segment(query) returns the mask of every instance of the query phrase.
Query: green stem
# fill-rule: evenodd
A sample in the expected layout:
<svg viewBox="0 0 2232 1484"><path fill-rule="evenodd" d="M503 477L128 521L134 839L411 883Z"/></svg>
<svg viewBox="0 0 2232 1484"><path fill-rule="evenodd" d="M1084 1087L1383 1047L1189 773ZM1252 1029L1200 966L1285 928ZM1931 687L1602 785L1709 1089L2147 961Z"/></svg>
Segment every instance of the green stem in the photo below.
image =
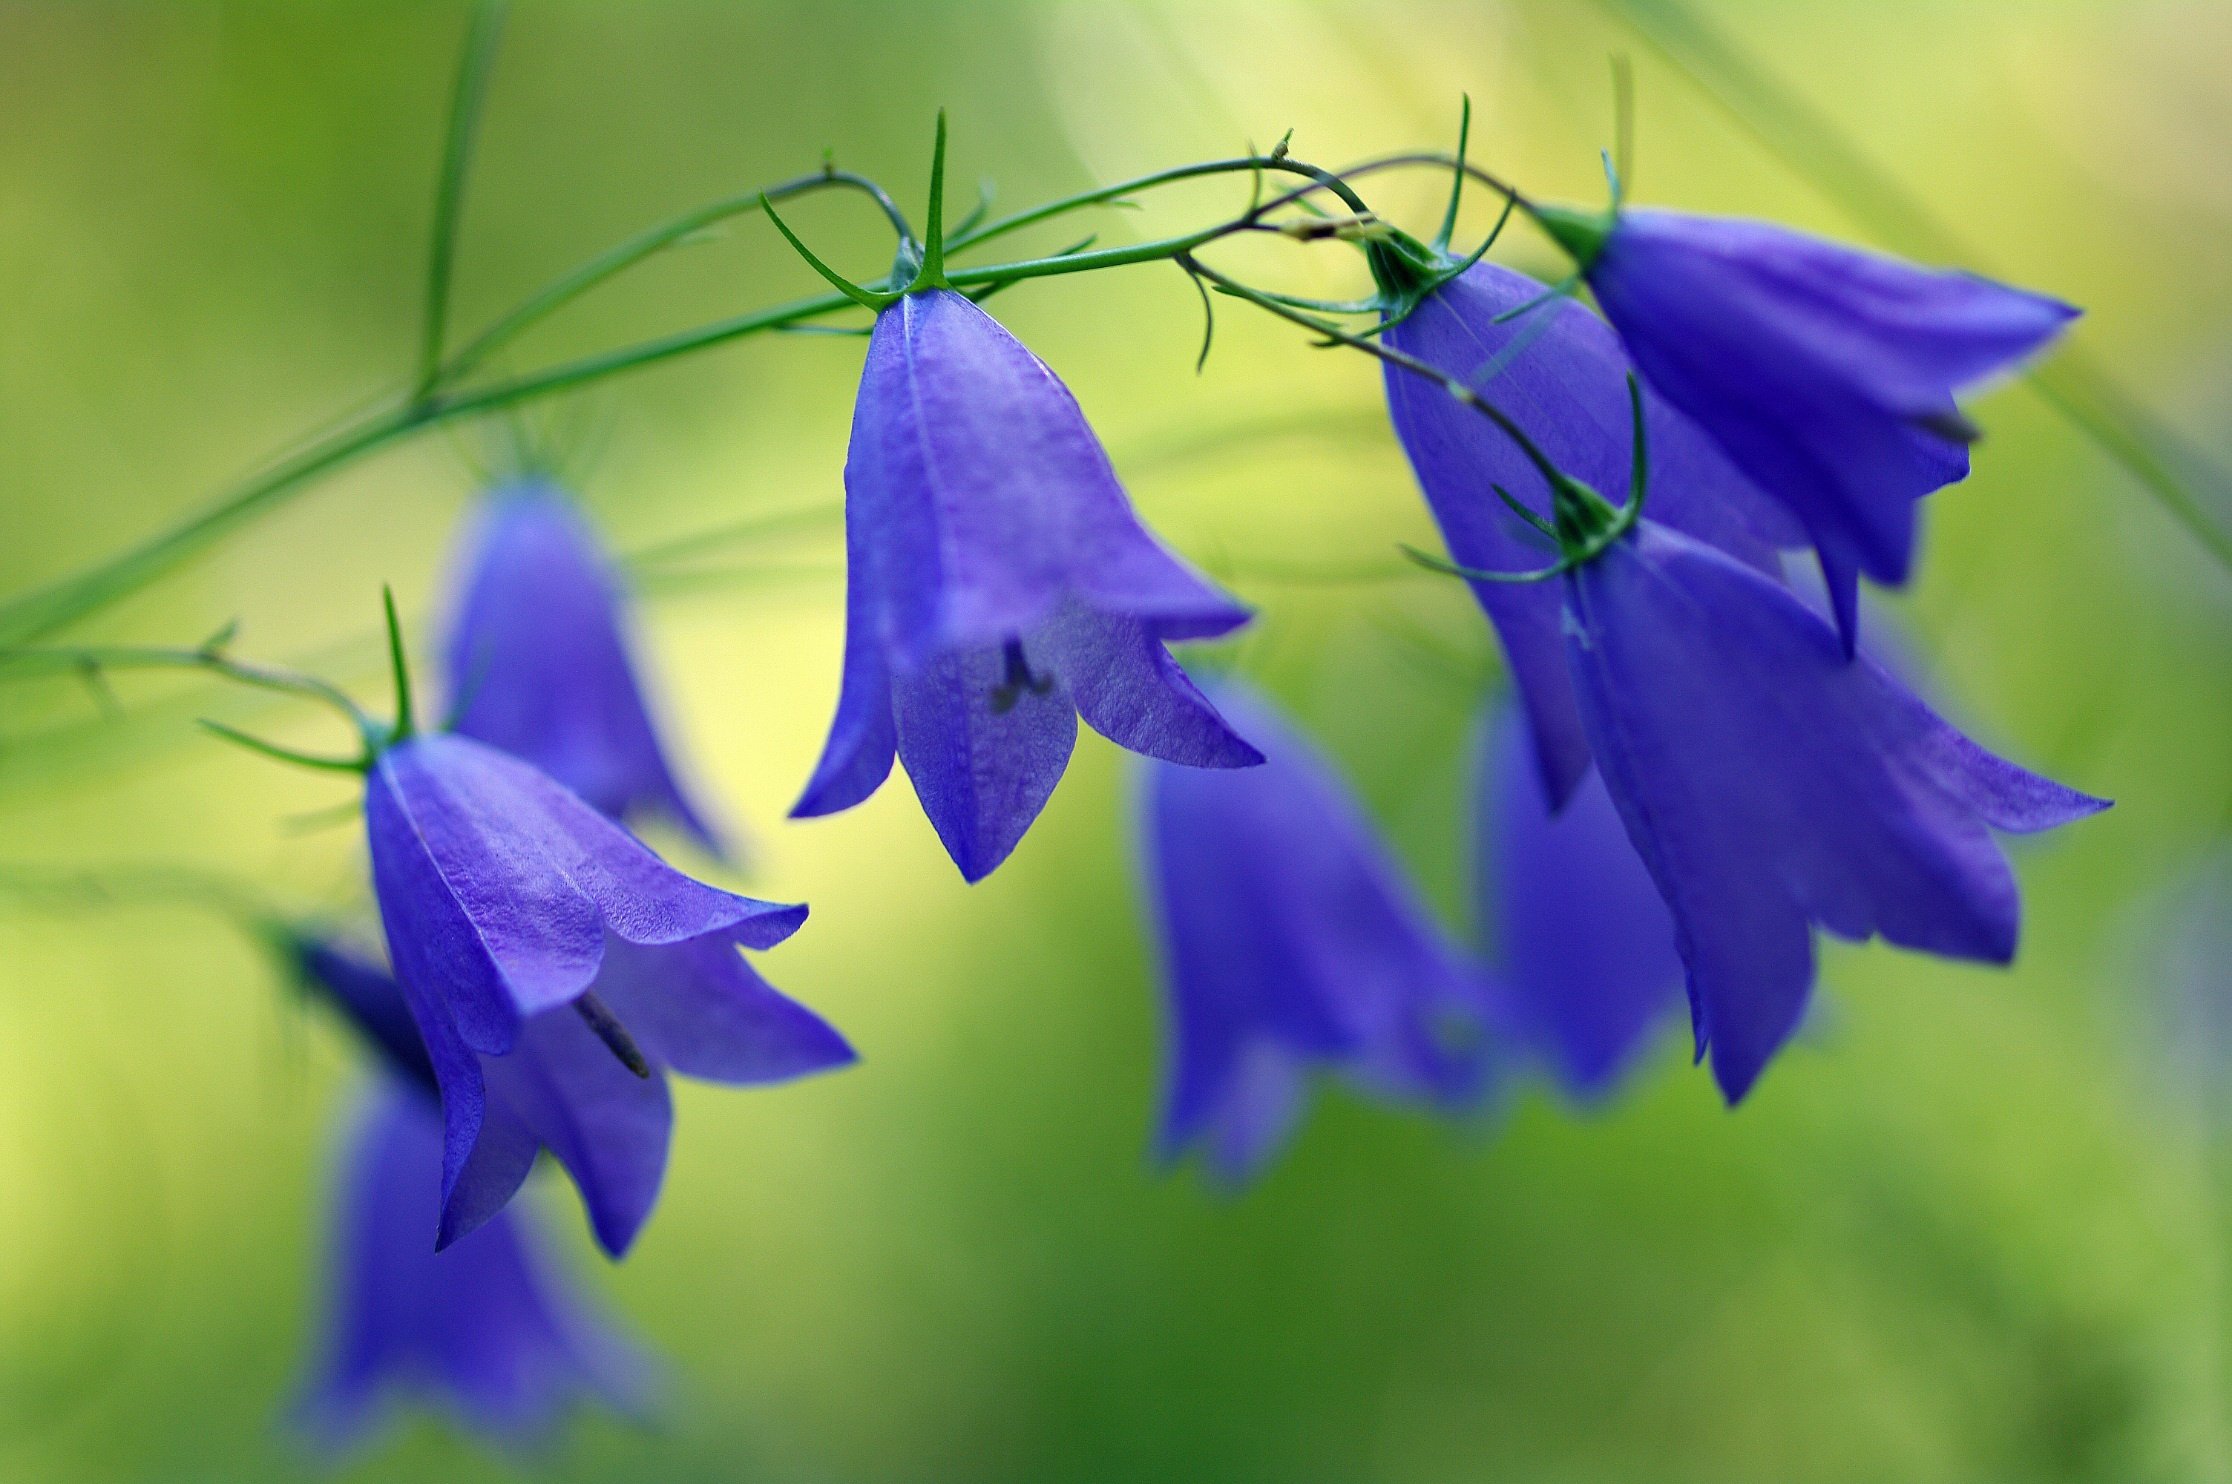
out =
<svg viewBox="0 0 2232 1484"><path fill-rule="evenodd" d="M720 526L647 545L621 556L619 565L632 576L639 577L684 558L700 557L709 551L734 544L769 538L836 522L843 516L841 504L820 503L750 516Z"/></svg>
<svg viewBox="0 0 2232 1484"><path fill-rule="evenodd" d="M34 641L111 603L185 561L327 472L432 427L581 386L746 337L824 317L854 306L851 297L831 293L723 320L463 391L437 391L379 407L248 480L181 522L87 568L0 603L0 645ZM1257 225L1290 197L1254 205L1241 216L1194 233L1126 247L950 271L949 280L958 290L1185 257L1197 248ZM678 221L641 236L568 275L507 316L448 364L437 381L446 385L504 340L562 304L691 231ZM1346 186L1315 166L1265 157L1188 169L1196 175L1240 168L1277 168L1313 178L1312 188L1332 189L1362 215L1369 210ZM855 184L853 178L826 172L784 184L793 192L829 184ZM692 214L697 219L745 210L730 201Z"/></svg>
<svg viewBox="0 0 2232 1484"><path fill-rule="evenodd" d="M844 171L824 169L758 190L710 203L652 228L586 262L528 298L460 350L443 369L441 380L452 384L533 325L621 273L718 224L759 210L763 199L782 201L822 188L841 187L862 191L878 204L902 239L912 239L911 228L895 203L873 180Z"/></svg>
<svg viewBox="0 0 2232 1484"><path fill-rule="evenodd" d="M854 307L853 301L845 295L830 294L708 324L637 344L591 355L475 389L437 397L423 408L423 422L433 423L476 414L578 386L759 333L766 332ZM0 608L0 625L5 623L5 610Z"/></svg>
<svg viewBox="0 0 2232 1484"><path fill-rule="evenodd" d="M213 646L193 649L154 646L108 645L45 648L0 647L0 673L12 669L34 674L97 674L119 669L177 669L201 671L254 688L313 699L334 708L369 745L383 733L348 693L318 677L260 666L233 659Z"/></svg>
<svg viewBox="0 0 2232 1484"><path fill-rule="evenodd" d="M118 554L0 604L0 644L18 644L37 639L116 600L177 565L272 506L309 481L393 441L434 419L427 410L402 407L380 411L347 425L247 481L173 527L146 538Z"/></svg>
<svg viewBox="0 0 2232 1484"><path fill-rule="evenodd" d="M415 385L422 396L437 383L445 335L465 182L480 114L502 27L505 8L501 0L484 0L475 7L452 98L434 210L423 323Z"/></svg>
<svg viewBox="0 0 2232 1484"><path fill-rule="evenodd" d="M1569 479L1515 420L1457 375L1379 341L1362 337L1314 314L1293 308L1188 256L1180 256L1181 265L1209 281L1226 294L1243 299L1283 319L1319 334L1329 341L1360 350L1384 362L1439 384L1456 400L1488 418L1540 472L1553 491Z"/></svg>
<svg viewBox="0 0 2232 1484"><path fill-rule="evenodd" d="M1346 185L1343 176L1286 156L1250 155L1167 169L1108 186L1066 197L985 225L970 233L960 234L946 244L949 254L1081 209L1118 200L1141 191L1187 180L1225 174L1274 170L1311 178L1310 186L1251 208L1251 215L1261 215L1320 190L1333 190L1354 211L1365 214L1369 209Z"/></svg>

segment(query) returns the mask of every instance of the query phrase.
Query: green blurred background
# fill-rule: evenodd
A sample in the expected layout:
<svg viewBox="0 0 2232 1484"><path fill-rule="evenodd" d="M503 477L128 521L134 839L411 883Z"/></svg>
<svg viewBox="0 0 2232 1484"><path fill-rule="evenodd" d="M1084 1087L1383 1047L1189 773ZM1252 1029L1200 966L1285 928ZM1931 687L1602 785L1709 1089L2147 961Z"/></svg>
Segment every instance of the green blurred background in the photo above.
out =
<svg viewBox="0 0 2232 1484"><path fill-rule="evenodd" d="M812 926L764 964L863 1049L858 1070L775 1092L685 1087L666 1200L624 1267L589 1258L570 1191L544 1202L590 1280L675 1364L676 1402L657 1430L588 1419L528 1466L553 1478L839 1480L2206 1480L2232 1477L2232 1208L2210 1125L2162 1052L2179 985L2155 972L2161 898L2224 831L2232 778L2232 581L2028 390L1990 395L1977 477L1932 501L1926 564L1900 609L1958 715L2017 758L2119 802L2111 814L2020 850L2029 921L2012 973L1832 948L1818 1027L1732 1116L1671 1040L1625 1102L1585 1117L1530 1092L1494 1130L1451 1131L1331 1095L1263 1185L1237 1200L1153 1172L1143 1152L1160 1058L1156 989L1138 918L1126 760L1092 737L1033 835L986 885L965 890L900 782L841 818L782 824L834 703L842 594L834 519L722 556L647 605L645 633L687 764L751 840L750 886L814 904ZM1602 10L1558 0L542 4L513 13L465 217L459 312L468 328L605 243L696 202L812 167L826 146L919 205L934 109L952 109L955 181L996 176L1005 207L1295 131L1297 152L1329 163L1448 139L1469 89L1477 155L1539 193L1597 200L1613 50L1637 56L1640 199L1857 231ZM0 4L0 593L47 579L172 519L268 452L399 379L410 358L433 168L463 11L453 4ZM274 1420L314 1330L326 1154L359 1070L348 1040L283 994L255 949L190 912L54 913L0 900L0 1480L248 1480L305 1472ZM1496 669L1485 624L1455 584L1398 574L1391 543L1432 535L1378 408L1377 370L1233 308L1197 380L1198 303L1176 271L1159 266L1017 288L999 311L1073 386L1157 529L1264 609L1236 661L1279 693L1342 761L1452 924L1465 920L1461 800L1469 733ZM2232 7L2218 2L1725 1L1709 10L2021 281L2089 306L2079 338L2191 437L2223 454L2232 399ZM183 682L120 678L120 719L80 692L17 687L0 700L0 864L62 866L164 858L245 871L297 906L362 920L354 831L289 825L347 790L201 739L191 718L215 713L315 744L316 720ZM774 338L715 351L553 406L534 431L570 449L585 498L622 549L767 511L834 507L860 341ZM381 581L416 615L438 609L450 532L501 441L486 430L428 437L330 480L85 632L187 642L237 616L246 654L313 661L381 696L369 645ZM750 219L603 292L518 349L513 370L809 291L808 273ZM347 1470L365 1481L506 1477L511 1467L415 1422ZM856 201L792 212L819 247L858 274L881 270L889 239ZM1281 248L1232 259L1305 293L1354 284L1347 253ZM1094 222L1114 239L1212 218L1237 188L1209 186ZM1378 184L1376 205L1429 226L1440 184L1423 176Z"/></svg>

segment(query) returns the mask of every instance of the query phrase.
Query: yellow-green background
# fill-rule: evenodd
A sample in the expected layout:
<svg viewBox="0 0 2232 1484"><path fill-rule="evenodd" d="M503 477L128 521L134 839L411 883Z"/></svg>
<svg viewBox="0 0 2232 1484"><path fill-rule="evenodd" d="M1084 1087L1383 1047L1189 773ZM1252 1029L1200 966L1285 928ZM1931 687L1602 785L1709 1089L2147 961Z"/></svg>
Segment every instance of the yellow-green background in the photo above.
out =
<svg viewBox="0 0 2232 1484"><path fill-rule="evenodd" d="M1971 484L1937 497L1907 616L1944 694L1986 739L2119 805L2021 852L2029 921L2013 973L1833 948L1818 1027L1732 1116L1670 1043L1621 1105L1581 1118L1530 1092L1494 1130L1450 1132L1334 1094L1261 1187L1234 1201L1153 1172L1143 1152L1160 1054L1154 980L1138 922L1124 758L1093 737L1018 855L984 886L964 890L900 781L841 818L782 824L834 702L841 597L833 523L741 557L751 572L648 607L647 644L687 765L752 840L751 887L814 904L812 925L765 966L857 1040L860 1068L783 1091L684 1090L667 1197L626 1265L596 1271L569 1191L545 1202L595 1285L672 1361L680 1384L658 1431L588 1420L530 1465L554 1478L835 1480L2202 1480L2232 1477L2232 1232L2202 1124L2162 1070L2152 905L2222 830L2232 787L2232 582L2024 389L1980 402L1991 435ZM1638 53L1641 199L1855 230L1600 12L1573 2L551 4L514 13L471 188L458 293L468 326L603 244L679 208L837 158L889 180L918 213L933 110L951 108L956 185L996 176L1004 206L1296 131L1297 152L1329 162L1446 139L1469 89L1479 156L1541 193L1596 200L1613 49ZM400 377L411 352L432 171L462 11L359 4L0 4L0 592L54 576L174 517L274 448ZM254 949L192 913L54 914L0 901L0 1480L244 1480L303 1471L273 1422L312 1330L331 1127L360 1071L348 1040L286 999ZM1391 543L1431 533L1377 409L1376 369L1232 308L1197 380L1198 305L1175 270L1157 266L1018 288L999 311L1077 390L1153 524L1265 610L1241 655L1338 755L1451 920L1462 919L1461 768L1494 653L1467 597L1431 578L1293 583L1290 569L1392 568ZM1728 3L1712 11L1988 251L1994 270L2088 306L2078 338L2219 453L2232 400L2231 8L2219 3ZM120 678L120 722L81 692L16 688L0 696L0 865L186 860L247 872L300 907L357 912L354 831L287 828L346 789L227 750L190 727L206 711L315 744L318 721L178 683ZM583 495L623 548L759 511L835 503L859 341L793 338L732 346L569 401L548 422L584 462ZM247 654L324 662L380 698L366 648L383 580L415 615L437 606L447 540L496 439L431 436L335 477L86 632L187 642L237 616ZM599 296L520 349L514 369L807 292L812 280L749 220ZM504 1465L416 1423L351 1469L364 1480L502 1478ZM830 200L792 217L853 272L880 271L889 241L858 202ZM1237 188L1209 188L1094 222L1115 240L1226 210ZM1355 282L1338 248L1231 259L1309 293ZM1372 192L1395 215L1430 225L1437 183L1418 176Z"/></svg>

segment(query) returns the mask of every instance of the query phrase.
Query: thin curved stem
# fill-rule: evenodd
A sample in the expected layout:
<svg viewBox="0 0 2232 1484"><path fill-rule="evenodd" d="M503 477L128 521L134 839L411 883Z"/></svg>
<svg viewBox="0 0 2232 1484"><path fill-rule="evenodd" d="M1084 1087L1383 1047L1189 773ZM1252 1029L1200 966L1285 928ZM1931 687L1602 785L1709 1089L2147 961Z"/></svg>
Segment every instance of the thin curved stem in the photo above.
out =
<svg viewBox="0 0 2232 1484"><path fill-rule="evenodd" d="M36 639L101 608L174 567L312 480L437 419L428 409L404 406L384 408L346 425L243 483L171 528L151 535L116 555L0 603L0 644L18 644Z"/></svg>
<svg viewBox="0 0 2232 1484"><path fill-rule="evenodd" d="M1568 478L1515 420L1457 375L1379 341L1360 336L1314 314L1291 307L1198 261L1189 254L1180 258L1181 265L1202 276L1222 292L1254 304L1279 317L1323 336L1329 342L1347 346L1441 385L1453 398L1488 418L1502 431L1554 489Z"/></svg>
<svg viewBox="0 0 2232 1484"><path fill-rule="evenodd" d="M805 299L580 358L478 387L444 391L493 350L553 310L706 224L758 207L760 195L714 204L623 244L551 285L492 326L445 365L433 392L388 401L219 496L201 510L117 554L0 603L0 645L34 641L114 601L177 566L325 473L434 426L550 395L767 331L780 330L851 308L854 300L838 293ZM955 289L1002 286L1023 280L1180 258L1225 236L1261 228L1264 217L1300 196L1294 193L1251 205L1241 216L1190 234L1130 246L949 271ZM1163 173L1165 178L1272 167L1311 177L1309 190L1332 189L1362 217L1370 210L1343 182L1315 166L1268 155ZM872 184L840 172L825 171L784 183L766 196L840 185L862 188L888 202ZM888 279L870 289L894 291ZM1090 194L1103 199L1121 187Z"/></svg>
<svg viewBox="0 0 2232 1484"><path fill-rule="evenodd" d="M1168 169L1067 197L986 224L971 232L958 234L946 244L949 254L1084 208L1117 201L1146 190L1183 181L1224 174L1277 170L1310 177L1313 184L1269 201L1252 203L1247 214L1258 219L1281 206L1293 203L1319 191L1331 190L1358 214L1369 214L1369 208L1344 182L1342 175L1281 154L1263 155L1253 154Z"/></svg>
<svg viewBox="0 0 2232 1484"><path fill-rule="evenodd" d="M842 505L831 501L763 513L638 548L619 557L619 565L632 576L641 576L685 558L695 558L725 546L789 534L794 531L833 524L842 518Z"/></svg>
<svg viewBox="0 0 2232 1484"><path fill-rule="evenodd" d="M437 397L423 408L422 422L437 422L473 415L592 382L759 333L774 330L855 307L851 297L831 293L711 323L606 352L595 353L545 369L473 389Z"/></svg>
<svg viewBox="0 0 2232 1484"><path fill-rule="evenodd" d="M12 672L33 677L71 674L97 676L113 670L142 669L198 670L254 688L313 699L335 709L371 748L386 733L346 692L319 677L243 662L225 654L219 642L196 648L126 645L110 645L0 648L0 680Z"/></svg>
<svg viewBox="0 0 2232 1484"><path fill-rule="evenodd" d="M421 396L436 384L446 331L456 248L466 178L505 14L504 0L483 0L475 6L452 97L432 222L427 284L415 384Z"/></svg>
<svg viewBox="0 0 2232 1484"><path fill-rule="evenodd" d="M1506 585L1528 585L1554 579L1573 569L1578 564L1575 558L1562 558L1551 566L1525 571L1507 571L1471 567L1450 561L1406 543L1399 543L1398 549L1413 563L1426 570L1472 582Z"/></svg>
<svg viewBox="0 0 2232 1484"><path fill-rule="evenodd" d="M1444 151L1407 151L1373 157L1341 169L1338 173L1344 180L1353 180L1396 169L1429 167L1450 170L1461 170L1466 177L1488 188L1524 209L1532 204L1530 198L1503 178L1465 159Z"/></svg>
<svg viewBox="0 0 2232 1484"><path fill-rule="evenodd" d="M946 243L949 254L1090 206L1117 202L1138 192L1180 181L1261 168L1261 157L1249 156L1172 168L1066 197L957 233Z"/></svg>
<svg viewBox="0 0 2232 1484"><path fill-rule="evenodd" d="M897 204L874 180L849 172L828 168L704 205L628 239L557 279L496 321L455 355L442 369L441 382L453 384L541 320L629 269L725 221L759 210L763 200L784 201L819 189L839 187L861 191L878 205L902 240L912 240L912 229Z"/></svg>

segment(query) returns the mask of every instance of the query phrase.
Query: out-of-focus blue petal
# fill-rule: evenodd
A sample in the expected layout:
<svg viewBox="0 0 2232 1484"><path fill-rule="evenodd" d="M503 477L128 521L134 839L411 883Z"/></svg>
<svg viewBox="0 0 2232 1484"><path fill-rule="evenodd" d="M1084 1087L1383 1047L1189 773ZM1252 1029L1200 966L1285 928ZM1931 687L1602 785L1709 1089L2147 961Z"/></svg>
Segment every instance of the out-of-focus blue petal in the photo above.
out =
<svg viewBox="0 0 2232 1484"><path fill-rule="evenodd" d="M564 495L545 484L527 483L491 494L466 540L460 595L445 648L454 730L529 761L599 810L618 819L662 813L718 853L721 841L676 781L639 682L621 583L584 518Z"/></svg>
<svg viewBox="0 0 2232 1484"><path fill-rule="evenodd" d="M391 1073L432 1093L436 1087L436 1073L400 988L386 969L337 943L306 935L291 942L294 974L305 984L322 994L339 1010Z"/></svg>
<svg viewBox="0 0 2232 1484"><path fill-rule="evenodd" d="M1476 799L1475 871L1490 965L1519 1027L1547 1060L1567 1093L1592 1102L1609 1095L1684 1001L1682 968L1668 911L1599 780L1584 780L1562 810L1553 814L1515 714L1500 707L1483 731Z"/></svg>
<svg viewBox="0 0 2232 1484"><path fill-rule="evenodd" d="M1216 689L1217 706L1263 747L1268 761L1257 769L1218 771L1148 764L1144 790L1146 873L1159 933L1171 1040L1157 1152L1169 1160L1200 1144L1220 1178L1243 1181L1273 1154L1301 1109L1302 1080L1312 1068L1334 1070L1374 1093L1451 1110L1473 1106L1487 1094L1496 1067L1487 992L1429 914L1336 773L1267 706L1228 681Z"/></svg>
<svg viewBox="0 0 2232 1484"><path fill-rule="evenodd" d="M333 1237L331 1286L322 1351L294 1413L297 1423L322 1448L339 1451L367 1437L392 1401L442 1407L466 1428L492 1441L515 1446L534 1441L579 1403L593 1402L636 1414L647 1410L655 1391L655 1369L648 1356L587 1305L542 1253L527 1215L507 1211L438 1256L433 1248L443 1133L431 1101L407 1085L383 1077L352 1131L344 1157Z"/></svg>

